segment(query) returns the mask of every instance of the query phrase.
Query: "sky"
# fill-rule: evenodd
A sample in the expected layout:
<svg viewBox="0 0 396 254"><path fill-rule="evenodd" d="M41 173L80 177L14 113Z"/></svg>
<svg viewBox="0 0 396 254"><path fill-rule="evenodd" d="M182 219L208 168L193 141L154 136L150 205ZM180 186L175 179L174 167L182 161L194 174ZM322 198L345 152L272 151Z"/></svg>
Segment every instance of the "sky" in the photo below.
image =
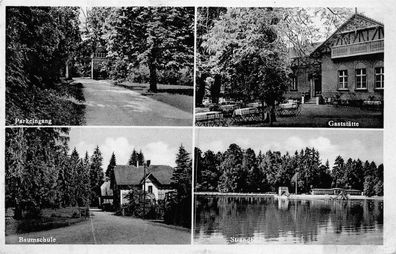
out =
<svg viewBox="0 0 396 254"><path fill-rule="evenodd" d="M336 157L340 155L345 159L349 158L373 161L377 164L383 163L383 134L381 130L367 130L359 129L358 131L354 129L349 130L313 129L254 129L244 130L231 128L227 129L211 129L197 128L195 135L195 146L200 148L203 152L209 149L216 152L219 151L224 152L230 144L235 143L244 149L251 147L258 154L259 151L265 152L269 150L275 151L279 151L283 154L287 152L293 153L306 147L313 147L319 151L322 162L324 164L328 158L331 167Z"/></svg>
<svg viewBox="0 0 396 254"><path fill-rule="evenodd" d="M192 128L125 128L120 127L114 128L75 127L70 129L69 138L70 136L69 147L71 152L75 146L81 158L84 157L87 150L90 157L98 144L103 156L103 168L106 169L113 151L116 157L116 161L118 165L127 165L133 149L142 150L146 160L151 160L151 165L164 165L175 166L176 155L181 143L190 154L192 150Z"/></svg>
<svg viewBox="0 0 396 254"><path fill-rule="evenodd" d="M384 23L384 16L388 14L386 9L382 8L364 7L358 7L357 9L358 13L361 13L368 17L373 19L382 23ZM389 10L389 14L391 14L391 10Z"/></svg>

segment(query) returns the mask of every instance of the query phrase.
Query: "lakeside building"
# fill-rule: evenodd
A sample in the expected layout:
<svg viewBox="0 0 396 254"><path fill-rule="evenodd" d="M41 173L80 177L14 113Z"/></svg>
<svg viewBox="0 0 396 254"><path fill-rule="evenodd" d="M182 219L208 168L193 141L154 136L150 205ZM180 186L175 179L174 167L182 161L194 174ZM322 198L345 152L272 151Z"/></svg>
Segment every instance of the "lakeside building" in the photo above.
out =
<svg viewBox="0 0 396 254"><path fill-rule="evenodd" d="M344 103L360 101L377 101L382 103L383 99L384 81L384 25L379 22L361 14L355 13L328 38L323 42L319 44L314 44L306 53L304 57L298 57L295 52L291 52L292 63L291 67L293 71L292 80L289 90L286 94L286 98L290 98L299 99L303 96L307 96L315 102L317 97L322 97L325 102L330 103L337 101Z"/></svg>
<svg viewBox="0 0 396 254"><path fill-rule="evenodd" d="M130 165L118 165L114 167L115 187L113 191L118 193L113 193L109 195L110 192L104 190L110 189L110 182L107 181L101 185L102 193L101 199L103 204L105 202L113 204L114 197L119 197L120 206L121 205L128 203L126 196L131 189L145 190L148 198L152 199L156 201L165 199L166 193L175 191L171 186L171 180L174 170L172 167L165 165L151 165L146 168L146 176L144 176L144 167L142 166L137 167Z"/></svg>
<svg viewBox="0 0 396 254"><path fill-rule="evenodd" d="M314 188L311 190L311 194L314 195L338 195L342 193L343 192L348 195L363 195L363 192L360 190L352 189L334 188L329 189L323 188Z"/></svg>

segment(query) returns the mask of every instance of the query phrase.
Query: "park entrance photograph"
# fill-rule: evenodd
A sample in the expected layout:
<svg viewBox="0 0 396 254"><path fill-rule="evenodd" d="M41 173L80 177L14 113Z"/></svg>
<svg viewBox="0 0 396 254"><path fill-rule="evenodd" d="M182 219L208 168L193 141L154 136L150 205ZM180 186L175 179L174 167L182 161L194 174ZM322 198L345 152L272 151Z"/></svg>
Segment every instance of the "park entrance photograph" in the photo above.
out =
<svg viewBox="0 0 396 254"><path fill-rule="evenodd" d="M361 140L361 134L343 130L296 130L252 129L248 131L239 129L229 129L225 130L201 128L196 131L194 171L194 208L193 244L282 244L383 245L384 211L383 190L384 176L382 131L364 131L365 138Z"/></svg>
<svg viewBox="0 0 396 254"><path fill-rule="evenodd" d="M193 121L193 96L194 34L194 8L190 7L17 7L6 7L6 125L62 125L69 126L80 125L145 126L191 126Z"/></svg>

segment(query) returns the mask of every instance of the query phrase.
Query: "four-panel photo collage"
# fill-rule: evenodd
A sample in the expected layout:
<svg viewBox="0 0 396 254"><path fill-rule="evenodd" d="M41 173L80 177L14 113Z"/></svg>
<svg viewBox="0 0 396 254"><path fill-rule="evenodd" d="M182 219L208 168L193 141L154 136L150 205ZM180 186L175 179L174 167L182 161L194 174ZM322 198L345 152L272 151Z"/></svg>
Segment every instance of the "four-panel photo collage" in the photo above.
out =
<svg viewBox="0 0 396 254"><path fill-rule="evenodd" d="M5 244L147 244L224 245L384 245L384 17L376 8L344 7L284 7L120 6L15 6L5 6L5 71L4 212Z"/></svg>

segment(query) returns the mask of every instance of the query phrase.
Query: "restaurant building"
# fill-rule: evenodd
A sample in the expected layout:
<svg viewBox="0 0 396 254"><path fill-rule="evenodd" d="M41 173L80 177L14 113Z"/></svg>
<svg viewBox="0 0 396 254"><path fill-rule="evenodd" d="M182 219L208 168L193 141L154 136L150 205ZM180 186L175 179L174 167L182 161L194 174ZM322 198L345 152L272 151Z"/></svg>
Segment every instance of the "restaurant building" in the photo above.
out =
<svg viewBox="0 0 396 254"><path fill-rule="evenodd" d="M361 14L355 13L328 38L317 46L312 52L307 52L307 57L296 57L292 58L292 67L293 73L291 86L286 96L290 98L306 95L312 100L316 97L322 97L324 102L328 102L341 101L345 103L360 101L383 101L384 77L384 25L377 21L367 17Z"/></svg>

